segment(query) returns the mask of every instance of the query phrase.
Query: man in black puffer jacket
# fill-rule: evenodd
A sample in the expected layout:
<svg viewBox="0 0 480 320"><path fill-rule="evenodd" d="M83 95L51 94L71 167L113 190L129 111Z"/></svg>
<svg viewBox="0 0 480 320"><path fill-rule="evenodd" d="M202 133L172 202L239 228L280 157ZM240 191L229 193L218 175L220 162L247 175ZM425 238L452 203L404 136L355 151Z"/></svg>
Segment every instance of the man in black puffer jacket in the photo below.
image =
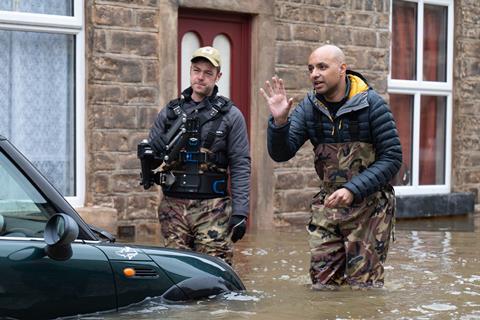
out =
<svg viewBox="0 0 480 320"><path fill-rule="evenodd" d="M382 287L384 282L384 267L394 223L395 198L393 189L389 182L399 170L402 160L401 146L393 116L386 102L369 86L363 76L347 69L344 53L336 46L326 45L315 49L309 57L308 68L313 89L288 116L294 100L287 99L282 79L272 78L272 85L267 81L265 90L261 89L271 112L268 128L268 151L273 160L281 162L292 158L307 139L314 145L316 171L321 181L320 192L314 197L311 207L312 216L307 229L310 235L311 261L310 274L314 289L334 288L343 285L354 287Z"/></svg>

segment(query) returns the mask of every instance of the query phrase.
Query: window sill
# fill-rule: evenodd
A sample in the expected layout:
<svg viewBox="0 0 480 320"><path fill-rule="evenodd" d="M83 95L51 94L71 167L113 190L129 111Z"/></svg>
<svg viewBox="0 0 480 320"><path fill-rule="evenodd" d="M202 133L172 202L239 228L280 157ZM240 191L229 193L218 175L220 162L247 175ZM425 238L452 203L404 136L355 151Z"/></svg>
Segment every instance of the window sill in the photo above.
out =
<svg viewBox="0 0 480 320"><path fill-rule="evenodd" d="M475 204L475 197L473 193L465 192L442 194L414 195L396 195L397 207L396 218L410 218L433 217L461 215L472 213L474 212Z"/></svg>

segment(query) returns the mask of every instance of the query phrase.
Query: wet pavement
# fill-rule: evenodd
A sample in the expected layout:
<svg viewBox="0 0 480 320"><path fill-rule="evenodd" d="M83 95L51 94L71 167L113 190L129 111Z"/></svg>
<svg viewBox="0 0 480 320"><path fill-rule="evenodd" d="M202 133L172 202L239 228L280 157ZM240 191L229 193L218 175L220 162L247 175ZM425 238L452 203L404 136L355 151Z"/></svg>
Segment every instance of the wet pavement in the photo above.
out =
<svg viewBox="0 0 480 320"><path fill-rule="evenodd" d="M157 299L152 299L117 313L86 316L79 319L273 319L439 319L458 319L463 320L480 319L480 215L450 218L398 221L395 235L396 241L392 245L387 259L385 285L384 289L358 290L343 289L339 291L313 291L310 287L309 270L309 252L305 227L293 227L264 231L251 231L236 246L234 265L248 290L242 294L229 294L197 302L178 305L168 305Z"/></svg>

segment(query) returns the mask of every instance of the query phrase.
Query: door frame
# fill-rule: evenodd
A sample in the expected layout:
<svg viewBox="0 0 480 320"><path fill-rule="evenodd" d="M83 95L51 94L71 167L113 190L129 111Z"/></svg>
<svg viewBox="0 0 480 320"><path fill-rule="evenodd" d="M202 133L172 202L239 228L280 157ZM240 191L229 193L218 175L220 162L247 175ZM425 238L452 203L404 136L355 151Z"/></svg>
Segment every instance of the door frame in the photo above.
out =
<svg viewBox="0 0 480 320"><path fill-rule="evenodd" d="M189 27L185 26L181 20L188 20L193 21L197 20L202 21L206 20L239 24L240 30L240 42L232 46L230 90L231 94L231 98L234 103L242 112L245 118L248 132L250 133L251 85L251 76L250 72L251 58L251 16L247 14L208 10L202 10L183 8L179 8L178 13L178 28L177 45L178 57L181 57L181 42L184 34L188 32L193 32L198 35L197 31ZM181 61L177 61L177 82L178 90L181 91ZM213 38L204 39L199 34L200 46L211 45ZM236 80L235 85L233 80L234 76ZM216 34L222 34L221 32Z"/></svg>

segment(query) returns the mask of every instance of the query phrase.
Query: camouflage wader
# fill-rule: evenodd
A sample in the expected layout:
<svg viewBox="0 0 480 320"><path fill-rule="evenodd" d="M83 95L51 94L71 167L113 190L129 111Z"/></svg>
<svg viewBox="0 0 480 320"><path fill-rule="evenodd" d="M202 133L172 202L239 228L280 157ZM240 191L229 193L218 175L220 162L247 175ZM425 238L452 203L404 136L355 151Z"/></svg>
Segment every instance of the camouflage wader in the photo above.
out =
<svg viewBox="0 0 480 320"><path fill-rule="evenodd" d="M159 218L161 225L161 232L164 238L166 248L167 247L190 250L207 254L224 259L227 263L231 264L233 255L233 244L230 238L230 234L227 234L228 222L231 215L231 201L230 197L198 200L168 197L166 195L160 204L158 211Z"/></svg>
<svg viewBox="0 0 480 320"><path fill-rule="evenodd" d="M347 143L318 145L315 150L315 168L323 184L320 191L313 199L311 209L311 220L307 228L310 235L311 261L310 275L315 288L326 288L347 285L354 287L382 287L384 280L384 267L394 223L395 198L393 189L390 185L366 198L360 203L353 203L350 207L340 208L326 208L323 201L331 194L354 176L360 173L376 159L371 144L355 142Z"/></svg>

